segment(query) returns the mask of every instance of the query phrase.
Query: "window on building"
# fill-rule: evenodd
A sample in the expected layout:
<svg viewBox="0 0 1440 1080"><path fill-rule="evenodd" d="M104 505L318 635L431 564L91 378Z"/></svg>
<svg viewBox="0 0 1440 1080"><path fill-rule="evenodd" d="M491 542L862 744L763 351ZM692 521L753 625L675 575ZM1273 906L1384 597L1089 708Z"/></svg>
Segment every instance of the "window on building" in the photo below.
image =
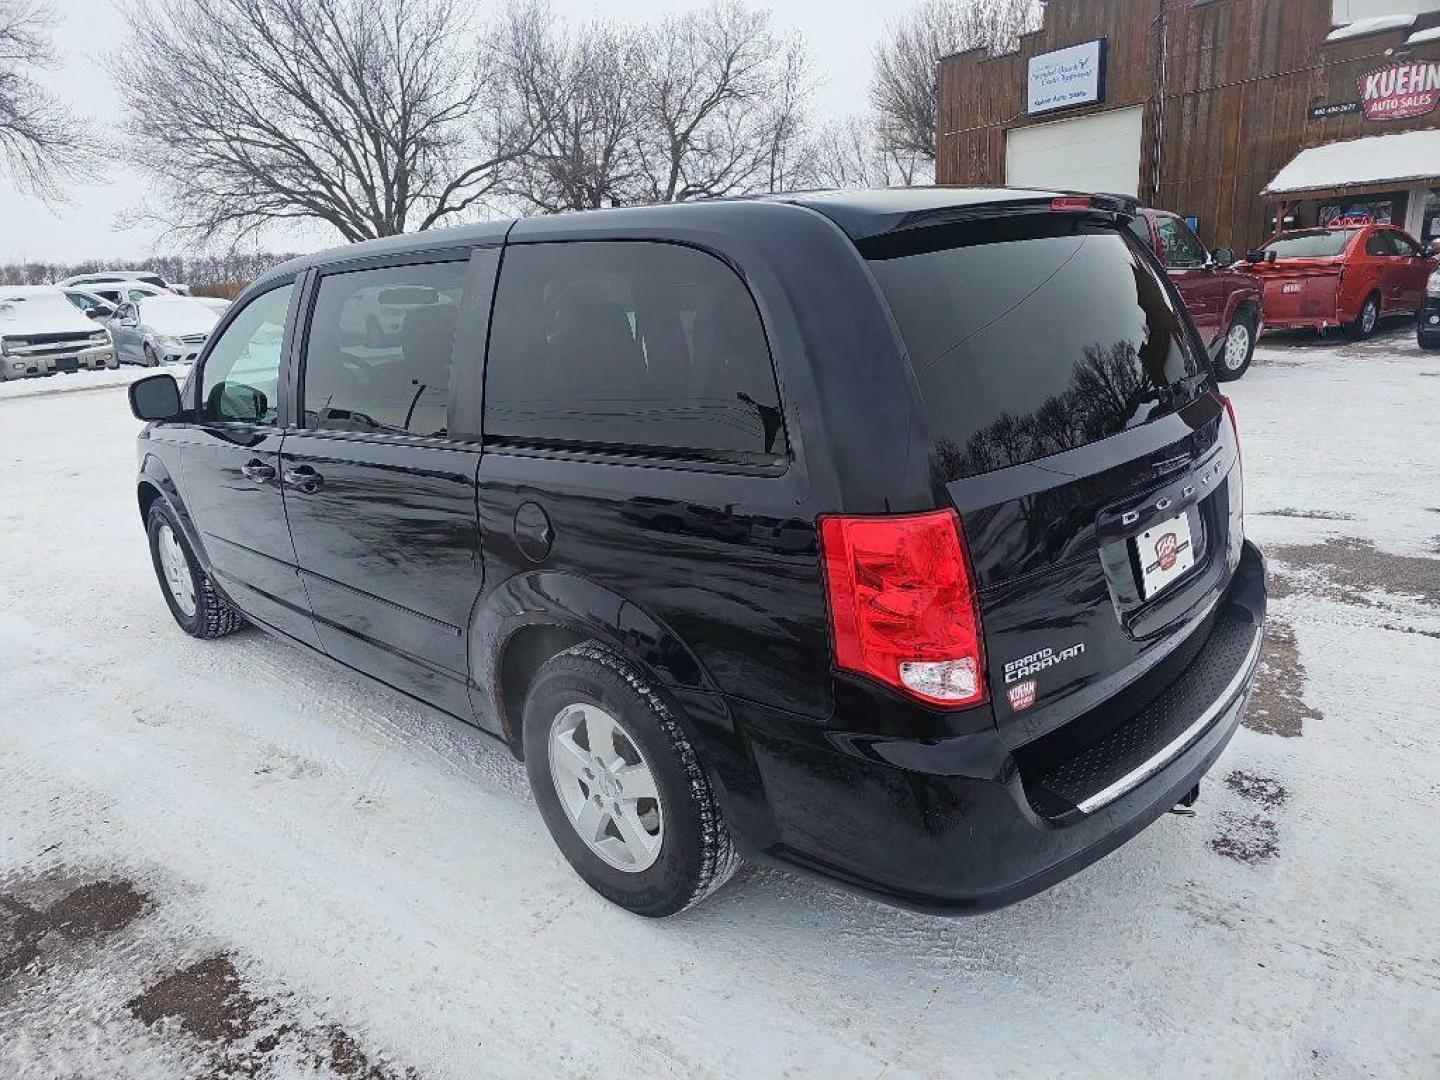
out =
<svg viewBox="0 0 1440 1080"><path fill-rule="evenodd" d="M786 450L778 392L765 336L754 301L739 276L714 256L672 243L581 242L521 245L506 250L496 297L484 391L485 437L537 443L774 457Z"/></svg>
<svg viewBox="0 0 1440 1080"><path fill-rule="evenodd" d="M1426 195L1423 214L1422 239L1427 243L1432 240L1440 237L1440 189L1430 189Z"/></svg>
<svg viewBox="0 0 1440 1080"><path fill-rule="evenodd" d="M1196 269L1204 266L1208 260L1208 252L1201 242L1183 221L1177 218L1162 216L1155 221L1163 249L1165 266L1172 269Z"/></svg>
<svg viewBox="0 0 1440 1080"><path fill-rule="evenodd" d="M444 436L447 431L448 404L457 316L464 299L468 262L448 262L382 268L327 275L321 281L306 349L302 397L306 427L423 436Z"/></svg>

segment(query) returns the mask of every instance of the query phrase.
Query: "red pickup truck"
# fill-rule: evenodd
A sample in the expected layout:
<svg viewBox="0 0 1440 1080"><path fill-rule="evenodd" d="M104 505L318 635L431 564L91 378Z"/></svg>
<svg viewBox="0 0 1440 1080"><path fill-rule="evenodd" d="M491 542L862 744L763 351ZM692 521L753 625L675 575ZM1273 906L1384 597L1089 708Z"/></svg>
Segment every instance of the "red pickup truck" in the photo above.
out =
<svg viewBox="0 0 1440 1080"><path fill-rule="evenodd" d="M1418 313L1424 302L1426 282L1437 262L1405 231L1364 218L1339 218L1328 227L1281 233L1248 258L1264 285L1264 314L1270 328L1325 328L1339 326L1352 338L1367 338L1374 332L1382 315Z"/></svg>
<svg viewBox="0 0 1440 1080"><path fill-rule="evenodd" d="M1226 381L1240 378L1249 366L1256 339L1264 325L1260 282L1254 275L1237 265L1232 251L1223 247L1211 253L1183 219L1173 213L1147 208L1138 208L1130 226L1133 232L1159 256L1186 305L1213 361L1216 378Z"/></svg>

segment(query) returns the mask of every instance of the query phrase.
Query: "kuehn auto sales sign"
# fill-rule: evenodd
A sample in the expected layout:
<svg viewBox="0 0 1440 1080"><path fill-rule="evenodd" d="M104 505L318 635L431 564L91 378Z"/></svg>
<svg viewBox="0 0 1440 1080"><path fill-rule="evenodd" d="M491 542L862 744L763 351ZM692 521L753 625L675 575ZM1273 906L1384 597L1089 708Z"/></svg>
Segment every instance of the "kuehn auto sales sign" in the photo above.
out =
<svg viewBox="0 0 1440 1080"><path fill-rule="evenodd" d="M1397 120L1418 117L1430 113L1440 101L1440 61L1418 61L1396 64L1362 75L1358 81L1364 113L1367 120Z"/></svg>

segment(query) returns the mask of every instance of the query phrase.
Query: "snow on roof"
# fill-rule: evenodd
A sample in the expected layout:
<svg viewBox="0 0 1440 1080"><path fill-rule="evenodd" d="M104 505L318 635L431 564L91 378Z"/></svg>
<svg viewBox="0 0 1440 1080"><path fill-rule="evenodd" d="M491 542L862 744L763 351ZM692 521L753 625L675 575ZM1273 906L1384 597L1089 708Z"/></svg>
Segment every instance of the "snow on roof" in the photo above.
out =
<svg viewBox="0 0 1440 1080"><path fill-rule="evenodd" d="M1416 45L1432 41L1440 41L1440 26L1435 26L1412 33L1407 39L1405 43L1407 46L1412 45Z"/></svg>
<svg viewBox="0 0 1440 1080"><path fill-rule="evenodd" d="M1417 17L1414 13L1377 16L1358 20L1332 30L1325 39L1330 42L1340 41L1385 31L1412 27Z"/></svg>
<svg viewBox="0 0 1440 1080"><path fill-rule="evenodd" d="M1261 194L1268 194L1345 187L1440 176L1440 130L1433 129L1354 139L1302 150L1279 172Z"/></svg>

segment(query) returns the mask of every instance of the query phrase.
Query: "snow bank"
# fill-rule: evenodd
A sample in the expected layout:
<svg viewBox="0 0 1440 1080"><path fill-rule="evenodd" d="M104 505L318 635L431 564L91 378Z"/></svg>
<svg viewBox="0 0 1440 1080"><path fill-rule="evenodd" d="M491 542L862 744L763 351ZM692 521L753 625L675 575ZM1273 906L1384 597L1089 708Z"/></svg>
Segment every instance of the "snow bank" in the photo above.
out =
<svg viewBox="0 0 1440 1080"><path fill-rule="evenodd" d="M182 384L191 369L188 365L175 365L158 369L131 366L95 371L85 370L46 377L36 377L0 382L0 402L17 398L123 387L144 377L161 372L171 373Z"/></svg>

